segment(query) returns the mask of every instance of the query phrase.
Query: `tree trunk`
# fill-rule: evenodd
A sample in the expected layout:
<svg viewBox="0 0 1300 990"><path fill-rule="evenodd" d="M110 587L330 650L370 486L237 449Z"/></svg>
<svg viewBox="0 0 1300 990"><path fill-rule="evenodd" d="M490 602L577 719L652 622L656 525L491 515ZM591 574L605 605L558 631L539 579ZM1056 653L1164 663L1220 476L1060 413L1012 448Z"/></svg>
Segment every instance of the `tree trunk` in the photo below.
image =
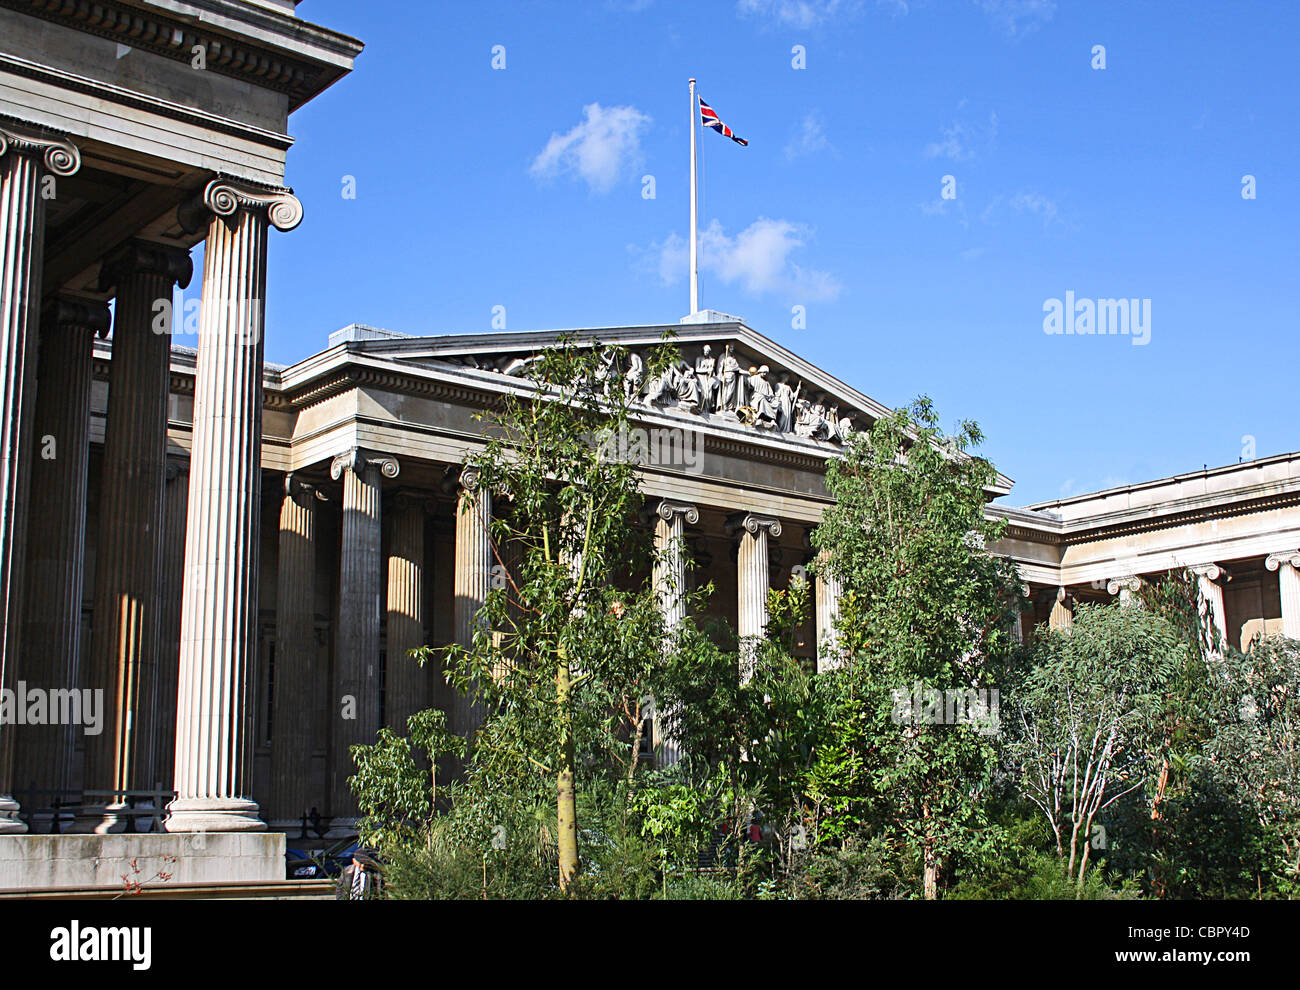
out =
<svg viewBox="0 0 1300 990"><path fill-rule="evenodd" d="M571 723L571 673L565 647L560 646L557 670L557 706L560 730L560 764L557 776L557 806L559 881L561 891L566 892L578 869L577 821L574 764L574 745Z"/></svg>
<svg viewBox="0 0 1300 990"><path fill-rule="evenodd" d="M925 822L926 833L923 842L923 895L926 900L937 900L937 877L938 869L937 860L934 849L934 837L929 833L931 815L928 802L923 804L922 815Z"/></svg>

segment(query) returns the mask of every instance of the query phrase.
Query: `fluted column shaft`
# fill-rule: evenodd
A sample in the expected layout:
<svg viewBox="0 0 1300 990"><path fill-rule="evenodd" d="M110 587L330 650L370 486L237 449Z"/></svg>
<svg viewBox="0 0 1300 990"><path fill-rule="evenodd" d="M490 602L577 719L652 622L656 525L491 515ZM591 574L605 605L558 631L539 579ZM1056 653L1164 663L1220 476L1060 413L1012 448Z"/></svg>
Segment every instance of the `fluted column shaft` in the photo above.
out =
<svg viewBox="0 0 1300 990"><path fill-rule="evenodd" d="M1072 626L1073 616L1073 601L1063 587L1057 589L1052 605L1049 621L1049 628L1053 630L1063 630L1068 629Z"/></svg>
<svg viewBox="0 0 1300 990"><path fill-rule="evenodd" d="M1215 564L1191 568L1197 578L1198 588L1205 607L1201 619L1205 625L1211 653L1221 657L1227 645L1227 629L1223 582L1230 580L1231 576L1226 569Z"/></svg>
<svg viewBox="0 0 1300 990"><path fill-rule="evenodd" d="M817 573L815 585L816 630L817 642L817 671L821 673L837 665L838 659L836 655L837 635L835 624L838 618L841 593L841 581L824 566Z"/></svg>
<svg viewBox="0 0 1300 990"><path fill-rule="evenodd" d="M29 517L23 675L28 686L51 690L80 689L81 617L83 587L94 334L107 332L110 320L107 304L61 297L46 316L40 343L35 420L36 453L31 458L31 503L42 508ZM14 777L20 787L66 792L71 786L76 725L26 725L17 733Z"/></svg>
<svg viewBox="0 0 1300 990"><path fill-rule="evenodd" d="M657 506L654 540L656 552L655 561L654 584L660 600L665 626L671 632L686 618L686 557L683 544L685 523L698 524L699 514L696 506L664 501Z"/></svg>
<svg viewBox="0 0 1300 990"><path fill-rule="evenodd" d="M667 632L672 633L686 619L687 560L684 538L685 525L699 523L698 507L664 500L657 505L654 538L656 551L653 578ZM680 741L671 728L675 719L673 711L659 711L657 700L651 698L654 749L660 766L668 766L677 763L681 755Z"/></svg>
<svg viewBox="0 0 1300 990"><path fill-rule="evenodd" d="M32 391L34 387L37 329L36 322L40 299L45 224L42 179L74 174L81 164L78 149L62 138L0 122L0 686L10 686L17 680L22 622L22 580L24 571L32 423ZM27 830L17 815L18 807L12 796L13 731L0 725L0 834Z"/></svg>
<svg viewBox="0 0 1300 990"><path fill-rule="evenodd" d="M461 493L456 512L454 593L454 626L456 643L469 648L479 621L478 613L485 603L490 586L493 562L490 539L490 522L492 510L492 495L478 486L478 473L470 468L461 473ZM481 711L470 695L455 692L451 715L453 730L464 737L470 737L481 723Z"/></svg>
<svg viewBox="0 0 1300 990"><path fill-rule="evenodd" d="M356 771L349 747L358 744L373 745L380 725L380 649L382 574L381 541L381 476L397 476L397 461L354 449L335 459L331 469L332 478L343 480L343 514L341 540L337 653L335 665L335 705L331 771L331 813L336 817L354 817L358 811L346 779Z"/></svg>
<svg viewBox="0 0 1300 990"><path fill-rule="evenodd" d="M107 705L106 727L97 737L87 737L85 783L87 790L125 791L153 786L152 757L156 744L156 680L161 608L160 587L163 553L163 510L166 482L167 412L170 377L170 308L157 309L159 299L170 304L174 284L188 285L192 271L188 252L135 241L105 264L101 284L117 287L96 554L92 647L86 686L104 691ZM83 819L83 827L104 831L118 823L110 813L92 826Z"/></svg>
<svg viewBox="0 0 1300 990"><path fill-rule="evenodd" d="M287 822L299 820L317 802L309 792L313 736L313 662L315 655L314 616L314 588L316 544L315 489L288 474L280 512L277 574L275 674L272 704L271 793L268 803L272 821Z"/></svg>
<svg viewBox="0 0 1300 990"><path fill-rule="evenodd" d="M189 461L174 457L168 462L164 509L164 544L160 585L160 623L156 704L155 761L153 777L159 782L170 783L174 776L182 602L190 474Z"/></svg>
<svg viewBox="0 0 1300 990"><path fill-rule="evenodd" d="M1289 551L1268 556L1265 563L1268 570L1278 572L1282 623L1282 634L1287 637L1300 640L1300 552Z"/></svg>
<svg viewBox="0 0 1300 990"><path fill-rule="evenodd" d="M759 642L765 635L768 621L767 598L770 582L768 536L778 537L781 532L780 521L771 518L750 513L729 523L729 528L740 535L737 560L738 600L737 630L741 649L741 682L749 680L752 675Z"/></svg>
<svg viewBox="0 0 1300 990"><path fill-rule="evenodd" d="M181 222L190 229L208 222L197 360L179 672L174 801L165 827L171 832L263 830L250 794L253 729L249 674L256 659L259 564L263 340L268 222L289 230L301 220L301 205L288 193L216 180L180 212Z"/></svg>
<svg viewBox="0 0 1300 990"><path fill-rule="evenodd" d="M389 517L390 532L387 560L385 706L385 724L404 736L409 716L430 706L430 673L409 656L409 651L425 644L424 583L424 557L426 504L424 500L402 493L396 499Z"/></svg>

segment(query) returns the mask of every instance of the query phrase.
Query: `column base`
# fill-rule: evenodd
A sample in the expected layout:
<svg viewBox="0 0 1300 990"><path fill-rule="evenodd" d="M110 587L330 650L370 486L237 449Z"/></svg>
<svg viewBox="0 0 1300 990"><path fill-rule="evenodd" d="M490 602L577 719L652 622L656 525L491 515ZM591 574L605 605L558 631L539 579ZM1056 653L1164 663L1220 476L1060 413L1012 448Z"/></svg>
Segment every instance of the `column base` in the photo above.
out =
<svg viewBox="0 0 1300 990"><path fill-rule="evenodd" d="M0 834L21 834L28 832L27 825L18 817L19 805L11 796L0 794Z"/></svg>
<svg viewBox="0 0 1300 990"><path fill-rule="evenodd" d="M266 824L258 815L259 808L255 801L236 798L178 798L167 806L168 815L163 824L165 831L172 833L215 832L241 832L266 831Z"/></svg>

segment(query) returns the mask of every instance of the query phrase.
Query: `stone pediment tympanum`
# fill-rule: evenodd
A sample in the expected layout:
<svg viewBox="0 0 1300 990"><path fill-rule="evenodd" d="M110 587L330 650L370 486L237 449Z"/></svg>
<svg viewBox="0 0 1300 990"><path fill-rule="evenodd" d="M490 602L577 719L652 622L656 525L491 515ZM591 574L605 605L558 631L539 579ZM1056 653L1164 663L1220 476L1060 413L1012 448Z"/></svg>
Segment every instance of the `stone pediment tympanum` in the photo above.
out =
<svg viewBox="0 0 1300 990"><path fill-rule="evenodd" d="M531 382L529 368L541 351L566 337L577 345L588 339L602 347L597 383L602 390L621 389L636 414L685 417L702 426L738 429L757 435L838 449L853 431L864 429L889 410L740 323L579 331L506 333L367 340L359 345L364 351L433 369L460 371L482 383L491 380L523 384ZM650 352L662 345L668 329L679 358L660 374L650 374Z"/></svg>

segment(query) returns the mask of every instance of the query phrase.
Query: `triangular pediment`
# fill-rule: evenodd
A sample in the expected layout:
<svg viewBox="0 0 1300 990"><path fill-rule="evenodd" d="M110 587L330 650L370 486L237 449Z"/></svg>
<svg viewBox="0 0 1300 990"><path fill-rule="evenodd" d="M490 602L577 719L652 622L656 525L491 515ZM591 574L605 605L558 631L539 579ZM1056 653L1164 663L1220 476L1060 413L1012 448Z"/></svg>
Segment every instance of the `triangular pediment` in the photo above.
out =
<svg viewBox="0 0 1300 990"><path fill-rule="evenodd" d="M727 323L415 337L387 337L353 342L348 346L392 360L431 368L458 369L527 382L529 360L565 336L625 348L629 357L621 362L611 358L609 377L633 397L633 404L644 411L692 416L705 422L746 427L761 435L791 438L835 447L841 444L844 430L866 428L889 409L739 322ZM645 368L645 353L662 343L669 329L681 357L680 366L662 380L650 377Z"/></svg>
<svg viewBox="0 0 1300 990"><path fill-rule="evenodd" d="M738 442L781 447L812 455L833 456L851 431L862 431L891 410L739 321L728 322L427 336L411 336L354 326L331 337L351 352L464 378L478 388L511 390L531 387L527 366L541 351L565 338L625 349L627 359L610 357L608 387L624 388L632 398L637 419L697 430ZM669 330L681 360L665 381L649 376L645 354L662 343ZM1010 479L1000 479L998 488L1010 489Z"/></svg>

